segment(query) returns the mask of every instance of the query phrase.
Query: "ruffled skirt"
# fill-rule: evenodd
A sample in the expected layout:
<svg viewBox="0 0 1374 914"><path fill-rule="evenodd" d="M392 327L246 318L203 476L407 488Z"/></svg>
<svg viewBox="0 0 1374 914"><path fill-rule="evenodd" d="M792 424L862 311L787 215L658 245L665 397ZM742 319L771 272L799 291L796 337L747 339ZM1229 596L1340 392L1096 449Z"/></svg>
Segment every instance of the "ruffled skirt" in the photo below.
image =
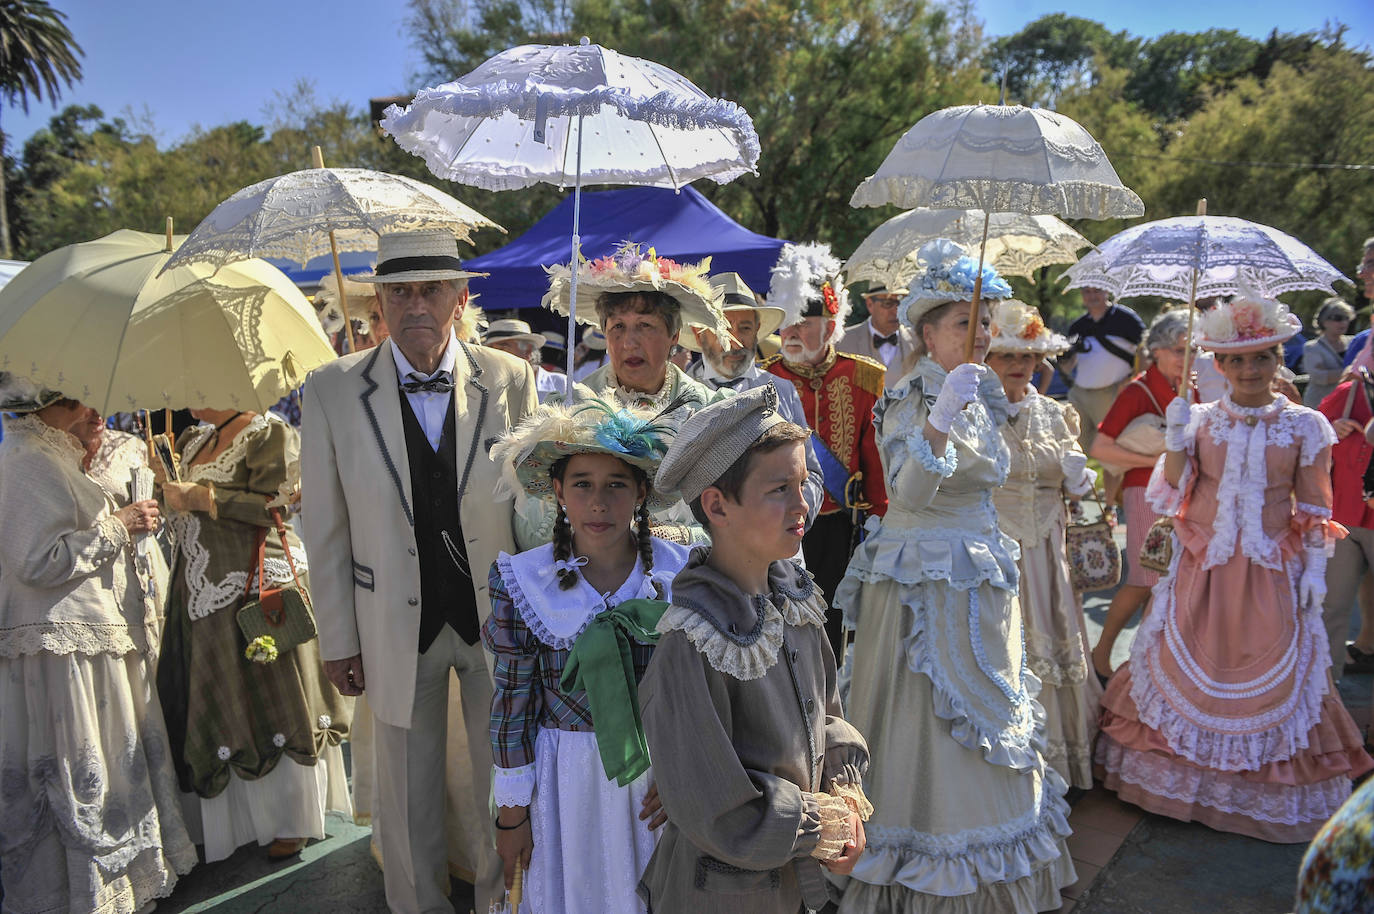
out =
<svg viewBox="0 0 1374 914"><path fill-rule="evenodd" d="M536 740L536 783L530 811L534 848L525 882L526 894L520 910L532 914L642 914L646 909L635 890L654 850L657 837L638 816L653 776L650 770L623 789L605 776L594 733L541 728Z"/></svg>
<svg viewBox="0 0 1374 914"><path fill-rule="evenodd" d="M1229 563L1202 569L1197 548L1176 549L1175 564L1155 589L1154 609L1148 614L1132 645L1131 660L1112 677L1103 700L1102 731L1095 756L1107 786L1126 800L1158 814L1278 843L1306 843L1350 795L1352 779L1374 767L1358 730L1333 688L1320 605L1297 613L1293 582L1302 571L1297 558L1290 558L1284 571L1266 568L1248 559L1238 548Z"/></svg>
<svg viewBox="0 0 1374 914"><path fill-rule="evenodd" d="M1028 666L1042 684L1038 699L1046 714L1046 761L1071 787L1092 788L1092 747L1096 732L1102 689L1095 676L1089 674L1089 651L1081 601L1073 589L1063 545L1063 531L1061 526L1036 545L1021 544L1019 602L1021 606Z"/></svg>
<svg viewBox="0 0 1374 914"><path fill-rule="evenodd" d="M972 718L963 690L971 679L994 686L973 662L962 669L960 688L941 671L950 660L921 652L933 629L962 628L965 645L969 640L969 593L935 580L914 586L875 579L850 592L859 623L852 658L848 719L868 738L871 762L864 789L877 810L866 827L868 846L846 884L842 914L938 912L1028 914L1060 907L1060 890L1077 879L1064 839L1069 833L1063 779L1046 765L1033 737L1030 746L1007 744L1004 731ZM985 633L999 629L1017 645L1010 655L1019 661L1020 636L1016 602L1006 590L985 583L973 591ZM1037 719L1033 730L1043 733L1042 710L1032 701ZM984 636L984 659L992 648Z"/></svg>
<svg viewBox="0 0 1374 914"><path fill-rule="evenodd" d="M0 660L0 868L4 881L4 908L7 914L54 914L58 912L131 914L152 900L170 895L179 875L188 872L198 861L178 808L176 777L149 663L139 654L52 654L47 652Z"/></svg>

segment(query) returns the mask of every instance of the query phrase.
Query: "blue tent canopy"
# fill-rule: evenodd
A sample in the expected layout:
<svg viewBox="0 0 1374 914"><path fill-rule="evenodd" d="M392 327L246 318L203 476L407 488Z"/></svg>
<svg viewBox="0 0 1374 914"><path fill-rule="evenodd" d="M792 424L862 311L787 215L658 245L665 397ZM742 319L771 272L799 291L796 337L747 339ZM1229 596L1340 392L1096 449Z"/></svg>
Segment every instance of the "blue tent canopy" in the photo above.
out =
<svg viewBox="0 0 1374 914"><path fill-rule="evenodd" d="M294 261L267 257L268 262L277 267L296 285L308 288L317 287L324 276L333 273L332 254L327 253L312 259L303 267ZM362 252L340 252L341 271L347 276L358 273L370 272L374 266L376 255L375 246L373 250Z"/></svg>
<svg viewBox="0 0 1374 914"><path fill-rule="evenodd" d="M743 228L689 185L676 194L672 189L639 187L582 193L581 226L582 254L588 259L609 255L626 239L654 247L658 254L683 262L694 262L711 255L711 273L738 272L755 292L767 293L771 269L784 242ZM480 303L487 311L537 307L549 285L543 266L568 262L571 254L573 199L570 195L521 236L495 251L466 262L466 268L491 273L491 277L471 280L472 291L482 294Z"/></svg>

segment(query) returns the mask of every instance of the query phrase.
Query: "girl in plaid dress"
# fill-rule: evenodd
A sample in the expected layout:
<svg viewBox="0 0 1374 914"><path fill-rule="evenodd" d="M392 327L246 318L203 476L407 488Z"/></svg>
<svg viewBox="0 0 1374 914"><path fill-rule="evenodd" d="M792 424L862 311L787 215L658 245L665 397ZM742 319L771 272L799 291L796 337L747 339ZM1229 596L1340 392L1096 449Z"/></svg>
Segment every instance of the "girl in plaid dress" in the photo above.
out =
<svg viewBox="0 0 1374 914"><path fill-rule="evenodd" d="M687 563L687 548L650 535L649 513L677 496L652 490L651 480L674 428L639 414L579 398L579 406L545 405L492 449L493 457L505 468L508 486L524 510L542 509L540 500L552 500L557 517L553 542L512 556L502 553L489 576L492 611L481 632L484 643L495 656L495 688L491 719L498 848L510 887L517 866L529 868L523 910L564 914L644 911L634 889L655 845L654 830L664 821L651 780L634 691L658 639L653 627L666 604L673 576Z"/></svg>

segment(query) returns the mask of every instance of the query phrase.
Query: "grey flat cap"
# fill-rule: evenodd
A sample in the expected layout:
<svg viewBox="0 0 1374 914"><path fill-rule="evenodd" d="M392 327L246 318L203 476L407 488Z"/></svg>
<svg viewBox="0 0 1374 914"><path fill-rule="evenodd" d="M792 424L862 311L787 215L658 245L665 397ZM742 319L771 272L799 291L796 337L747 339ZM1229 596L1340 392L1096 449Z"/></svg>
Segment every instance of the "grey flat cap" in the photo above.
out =
<svg viewBox="0 0 1374 914"><path fill-rule="evenodd" d="M684 422L661 464L654 484L666 491L678 491L686 502L690 503L716 482L749 447L769 429L786 421L777 411L777 392L771 383L742 392L707 406L694 413Z"/></svg>

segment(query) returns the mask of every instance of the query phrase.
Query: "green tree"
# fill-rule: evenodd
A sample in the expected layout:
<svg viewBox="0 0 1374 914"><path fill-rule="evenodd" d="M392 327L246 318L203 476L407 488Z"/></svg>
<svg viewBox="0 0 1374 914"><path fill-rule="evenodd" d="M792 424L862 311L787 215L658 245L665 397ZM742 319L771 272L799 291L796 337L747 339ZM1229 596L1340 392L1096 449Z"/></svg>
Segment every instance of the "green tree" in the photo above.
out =
<svg viewBox="0 0 1374 914"><path fill-rule="evenodd" d="M84 54L67 27L64 15L42 0L0 0L0 97L7 108L17 104L27 113L30 99L46 100L55 105L64 84L68 87L81 78L80 57ZM0 256L7 258L12 256L5 186L0 185ZM5 135L0 128L0 155L3 155ZM4 181L4 171L0 168L0 182Z"/></svg>
<svg viewBox="0 0 1374 914"><path fill-rule="evenodd" d="M1088 90L1096 83L1102 66L1125 67L1134 57L1141 43L1124 32L1112 33L1100 22L1055 12L1034 21L1015 34L992 39L983 55L984 64L994 79L999 79L1005 70L1008 100L1053 107L1062 92Z"/></svg>

